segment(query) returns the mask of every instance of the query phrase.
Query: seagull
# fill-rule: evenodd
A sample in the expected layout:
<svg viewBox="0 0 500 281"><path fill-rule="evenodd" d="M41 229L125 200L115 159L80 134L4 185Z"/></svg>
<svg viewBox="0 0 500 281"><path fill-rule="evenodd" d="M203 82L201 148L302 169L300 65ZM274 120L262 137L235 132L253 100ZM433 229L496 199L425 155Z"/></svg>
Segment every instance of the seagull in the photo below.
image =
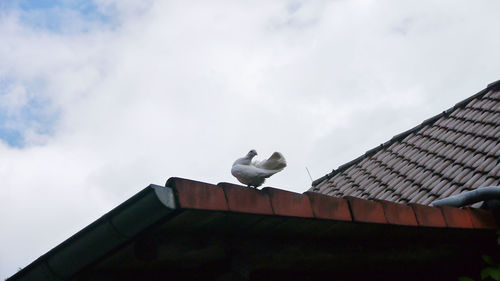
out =
<svg viewBox="0 0 500 281"><path fill-rule="evenodd" d="M286 167L286 161L282 154L278 152L274 152L268 159L260 161L256 161L252 162L252 159L257 155L256 151L252 149L242 158L237 159L232 165L231 174L240 182L250 187L256 188L264 183L265 179L282 170Z"/></svg>

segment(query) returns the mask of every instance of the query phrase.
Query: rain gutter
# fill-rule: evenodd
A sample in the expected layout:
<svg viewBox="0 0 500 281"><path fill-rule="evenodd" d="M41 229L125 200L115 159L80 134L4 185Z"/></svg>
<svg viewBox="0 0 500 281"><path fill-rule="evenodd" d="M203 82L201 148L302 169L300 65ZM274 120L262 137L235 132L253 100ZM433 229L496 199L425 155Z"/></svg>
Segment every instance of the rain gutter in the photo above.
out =
<svg viewBox="0 0 500 281"><path fill-rule="evenodd" d="M132 197L74 235L33 262L25 268L10 277L6 281L21 280L67 280L94 261L104 256L117 247L129 241L140 232L154 224L174 211L177 205L172 188L152 184L147 187Z"/></svg>

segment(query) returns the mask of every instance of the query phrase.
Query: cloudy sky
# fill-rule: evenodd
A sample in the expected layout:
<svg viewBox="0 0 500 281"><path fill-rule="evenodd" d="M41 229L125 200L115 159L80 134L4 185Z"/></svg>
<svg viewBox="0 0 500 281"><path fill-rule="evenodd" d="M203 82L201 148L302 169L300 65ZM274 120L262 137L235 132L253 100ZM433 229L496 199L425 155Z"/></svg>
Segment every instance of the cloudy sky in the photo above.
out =
<svg viewBox="0 0 500 281"><path fill-rule="evenodd" d="M297 1L150 1L96 0L24 1L0 1L0 199L0 278L6 278L151 183L163 185L171 175L215 183L223 181L236 182L229 173L232 162L254 147L262 158L278 150L286 156L289 167L268 180L267 185L299 192L306 191L311 184L305 166L317 178L383 142L479 91L500 77L500 22L498 1Z"/></svg>

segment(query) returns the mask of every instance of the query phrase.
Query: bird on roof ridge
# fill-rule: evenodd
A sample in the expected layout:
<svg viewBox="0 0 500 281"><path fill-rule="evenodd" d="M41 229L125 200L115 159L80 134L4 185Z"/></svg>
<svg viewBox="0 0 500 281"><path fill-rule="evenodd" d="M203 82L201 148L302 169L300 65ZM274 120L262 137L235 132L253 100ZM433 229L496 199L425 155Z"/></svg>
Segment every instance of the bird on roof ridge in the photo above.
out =
<svg viewBox="0 0 500 281"><path fill-rule="evenodd" d="M253 149L248 152L246 156L238 159L234 162L232 166L231 173L238 181L250 187L256 188L264 183L265 179L283 170L287 166L286 161L282 154L278 152L274 152L268 159L260 161L252 161L257 154L257 152Z"/></svg>

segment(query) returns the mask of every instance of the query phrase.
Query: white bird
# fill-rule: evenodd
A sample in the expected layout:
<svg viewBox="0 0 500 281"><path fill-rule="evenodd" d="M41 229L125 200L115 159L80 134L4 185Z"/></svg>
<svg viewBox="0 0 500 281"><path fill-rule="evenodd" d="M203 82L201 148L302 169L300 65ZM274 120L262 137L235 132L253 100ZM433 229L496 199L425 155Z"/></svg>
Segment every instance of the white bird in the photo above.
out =
<svg viewBox="0 0 500 281"><path fill-rule="evenodd" d="M257 155L257 152L254 150L250 150L246 156L242 158L237 159L232 165L231 174L236 177L238 181L248 186L256 188L264 183L265 179L282 170L286 167L286 161L282 154L278 152L274 152L268 159L261 161L256 161L252 162L253 157Z"/></svg>

